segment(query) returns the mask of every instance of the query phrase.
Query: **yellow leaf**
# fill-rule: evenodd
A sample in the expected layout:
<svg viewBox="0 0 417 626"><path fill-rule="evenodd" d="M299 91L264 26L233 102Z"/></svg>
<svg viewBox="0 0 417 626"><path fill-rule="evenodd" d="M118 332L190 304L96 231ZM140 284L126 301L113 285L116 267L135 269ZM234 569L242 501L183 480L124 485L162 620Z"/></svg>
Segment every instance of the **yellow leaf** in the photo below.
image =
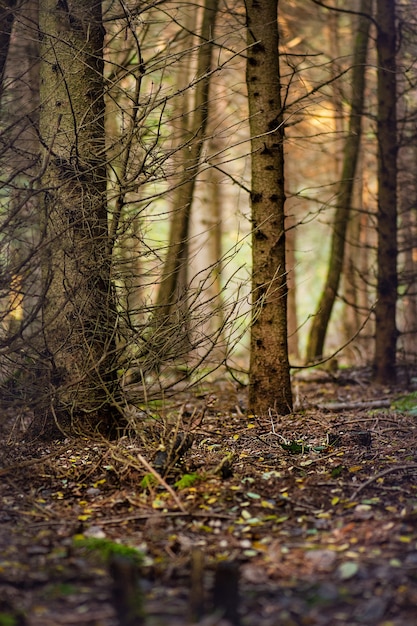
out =
<svg viewBox="0 0 417 626"><path fill-rule="evenodd" d="M83 515L79 515L77 519L80 521L84 521L88 520L91 516L88 514L81 514Z"/></svg>
<svg viewBox="0 0 417 626"><path fill-rule="evenodd" d="M333 506L339 503L340 501L340 497L336 496L332 498L331 503Z"/></svg>
<svg viewBox="0 0 417 626"><path fill-rule="evenodd" d="M248 423L247 426L248 429L252 429L256 427L256 424L252 423Z"/></svg>
<svg viewBox="0 0 417 626"><path fill-rule="evenodd" d="M261 505L263 508L274 509L275 507L276 506L272 503L265 500L263 500L261 501Z"/></svg>
<svg viewBox="0 0 417 626"><path fill-rule="evenodd" d="M207 533L212 533L214 529L206 525L203 524L199 526L199 530L201 530Z"/></svg>
<svg viewBox="0 0 417 626"><path fill-rule="evenodd" d="M354 473L359 471L364 467L360 465L353 465L355 466L351 466L348 471L351 473Z"/></svg>

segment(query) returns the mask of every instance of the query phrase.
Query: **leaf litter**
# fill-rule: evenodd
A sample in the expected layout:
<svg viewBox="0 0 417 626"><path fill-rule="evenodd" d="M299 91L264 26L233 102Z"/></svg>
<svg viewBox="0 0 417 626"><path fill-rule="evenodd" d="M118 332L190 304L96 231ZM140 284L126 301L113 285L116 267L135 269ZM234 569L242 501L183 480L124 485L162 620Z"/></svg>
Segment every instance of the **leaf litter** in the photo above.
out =
<svg viewBox="0 0 417 626"><path fill-rule="evenodd" d="M224 380L207 384L199 395L183 394L164 416L162 432L171 419L176 442L179 430L176 417L181 412L180 430L186 430L205 396L217 396L198 425L192 425L192 442L179 458L164 456L164 464L155 469L156 452L175 449L158 439L158 426L152 425L152 446L141 437L129 435L114 443L83 438L43 444L18 440L2 448L0 468L2 506L0 512L0 625L57 626L68 624L106 626L138 624L176 626L180 624L263 626L310 624L403 626L417 622L417 515L415 391L402 387L380 390L367 383L366 369L345 380L301 378L296 384L303 401L294 414L255 416L244 410L245 391ZM0 425L5 442L14 425L12 417ZM380 402L382 396L389 406L372 408L373 399ZM333 412L328 407L333 401L339 408ZM325 396L326 410L319 406Z"/></svg>

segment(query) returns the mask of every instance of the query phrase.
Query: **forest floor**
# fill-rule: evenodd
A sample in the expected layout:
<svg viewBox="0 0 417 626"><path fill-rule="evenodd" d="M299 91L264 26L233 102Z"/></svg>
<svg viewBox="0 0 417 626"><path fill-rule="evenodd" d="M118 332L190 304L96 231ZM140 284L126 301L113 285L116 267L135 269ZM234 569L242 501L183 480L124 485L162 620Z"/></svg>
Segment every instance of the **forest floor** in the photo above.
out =
<svg viewBox="0 0 417 626"><path fill-rule="evenodd" d="M2 413L0 433L3 442L0 457L0 626L176 626L196 623L202 626L248 626L339 625L408 626L417 623L417 380L409 377L392 389L372 386L369 370L341 370L333 375L317 370L294 379L297 410L290 416L267 415L257 418L245 412L245 390L226 380L200 385L199 390L178 396L158 410L131 413L143 426L145 437L129 435L111 443L84 437L46 443L25 440L18 417L9 410ZM176 463L157 445L171 431L172 438L192 430L181 460ZM165 477L158 481L154 474L165 466Z"/></svg>

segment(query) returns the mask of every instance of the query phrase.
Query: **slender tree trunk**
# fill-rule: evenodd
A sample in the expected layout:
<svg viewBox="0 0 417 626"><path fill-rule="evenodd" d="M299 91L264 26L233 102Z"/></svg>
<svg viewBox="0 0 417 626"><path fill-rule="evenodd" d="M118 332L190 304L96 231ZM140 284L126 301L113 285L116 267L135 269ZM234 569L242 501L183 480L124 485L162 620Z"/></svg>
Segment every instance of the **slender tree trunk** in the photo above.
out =
<svg viewBox="0 0 417 626"><path fill-rule="evenodd" d="M407 172L399 185L399 202L401 218L402 241L403 253L402 281L406 291L402 296L400 310L398 314L398 324L401 329L401 336L399 342L403 357L406 362L414 362L417 355L417 300L416 285L417 265L415 255L415 244L417 232L416 216L417 198L416 192L417 188L414 176L417 163L417 153L416 146L411 146L408 155L403 155L400 168ZM409 175L414 180L406 180Z"/></svg>
<svg viewBox="0 0 417 626"><path fill-rule="evenodd" d="M350 342L361 327L366 324L368 333L371 333L369 320L370 300L367 287L370 281L367 271L369 267L368 251L370 246L366 239L369 216L366 212L367 203L362 176L355 183L353 203L355 207L361 207L360 211L354 210L350 217L347 234L345 259L343 273L343 289L344 303L342 315L343 321L342 328L343 342ZM351 350L351 355L356 358L356 362L365 363L370 361L365 352L369 353L369 349L364 342L363 331L355 339L352 345L348 347L347 351ZM363 172L365 166L362 149L357 167Z"/></svg>
<svg viewBox="0 0 417 626"><path fill-rule="evenodd" d="M39 77L38 0L27 0L23 2L11 2L5 3L14 10L7 11L0 2L0 27L9 28L13 25L10 33L4 32L0 35L2 51L7 54L7 60L1 57L1 101L0 114L2 130L2 160L1 175L2 193L9 195L7 206L7 217L3 214L1 220L2 236L0 254L4 262L5 280L8 284L8 307L6 306L2 324L9 347L13 344L16 356L26 353L28 344L40 330L39 312L41 295L39 258L35 251L39 244L39 215L38 198L31 188L31 181L36 177L40 149L38 131L39 103ZM20 358L16 358L16 366L20 362ZM7 180L12 181L9 187ZM5 40L7 34L7 46Z"/></svg>
<svg viewBox="0 0 417 626"><path fill-rule="evenodd" d="M396 13L394 0L377 0L377 38L378 72L377 84L378 102L377 136L378 146L378 240L377 263L378 267L377 288L377 301L375 311L375 335L374 380L382 385L395 381L396 373L396 345L397 339L396 316L397 290L398 281L397 274L397 155L398 151L397 134L397 119L396 108L397 104L396 85Z"/></svg>
<svg viewBox="0 0 417 626"><path fill-rule="evenodd" d="M15 17L15 12L17 5L17 0L0 1L0 100L3 93L4 72L10 43L10 38Z"/></svg>
<svg viewBox="0 0 417 626"><path fill-rule="evenodd" d="M41 57L41 103L40 132L43 145L42 188L44 192L44 240L43 277L47 292L43 308L45 348L42 362L49 390L50 403L46 411L62 424L86 422L95 427L108 420L113 397L115 315L110 282L107 217L103 84L103 33L101 3L96 0L70 0L58 3L54 0L40 0Z"/></svg>
<svg viewBox="0 0 417 626"><path fill-rule="evenodd" d="M211 358L218 363L222 363L226 355L226 338L222 330L225 319L225 304L223 299L222 286L223 256L222 243L225 199L223 195L224 187L224 176L216 167L211 167L205 171L200 180L196 194L196 200L193 206L193 222L191 230L190 259L189 265L192 274L189 282L193 293L193 301L192 308L197 310L193 317L193 329L196 325L199 338L196 353L202 355L210 345ZM221 151L223 147L223 142L212 136L206 143L206 150L208 154L215 154ZM212 350L213 337L217 343ZM219 102L218 94L214 101ZM203 337L208 338L208 342L204 341Z"/></svg>
<svg viewBox="0 0 417 626"><path fill-rule="evenodd" d="M287 295L285 249L284 204L284 164L283 145L284 133L280 85L278 25L277 18L278 0L248 0L246 4L247 26L247 72L246 77L248 93L252 155L251 198L253 228L252 247L252 285L253 313L251 341L249 403L252 411L259 414L271 408L283 415L292 411L292 397L288 358L287 333Z"/></svg>
<svg viewBox="0 0 417 626"><path fill-rule="evenodd" d="M337 195L328 271L324 288L320 298L318 308L312 322L307 349L307 361L313 361L323 355L324 344L329 322L338 290L344 261L346 233L350 215L354 182L359 155L361 136L364 99L366 60L369 35L370 21L366 16L371 14L372 6L372 0L362 0L360 10L363 15L357 16L359 20L355 46L352 75L352 100L349 127L349 132L345 145L342 172L342 178Z"/></svg>
<svg viewBox="0 0 417 626"><path fill-rule="evenodd" d="M171 276L175 308L164 305L170 301L167 282L159 287L157 306L156 316L159 328L156 333L158 344L160 331L174 337L176 357L188 355L190 347L189 291L190 237L191 212L195 190L195 182L198 171L192 167L189 173L193 178L193 187L183 187L187 169L190 165L189 146L200 129L195 127L195 95L193 90L189 88L193 80L204 68L202 64L204 56L211 65L211 57L207 59L207 45L203 51L198 45L202 43L197 37L200 28L203 37L210 35L208 24L214 25L216 14L212 12L211 7L196 7L189 1L184 4L184 22L180 48L181 57L176 68L175 86L177 93L172 102L172 107L175 112L175 119L171 122L172 150L171 162L172 174L168 179L168 186L174 190L171 197L169 244L163 270L165 272L172 260L170 251L175 250L175 238L179 235L181 224L177 223L178 216L184 221L182 225L186 234L180 255L178 271ZM161 352L157 347L157 356L163 360L172 353L172 344L168 341L161 341L164 347ZM183 192L191 194L188 212L182 210L186 199ZM207 120L203 120L204 137L199 140L204 142ZM201 84L196 88L205 90L205 86Z"/></svg>
<svg viewBox="0 0 417 626"><path fill-rule="evenodd" d="M192 119L188 129L190 137L183 149L183 174L177 183L170 232L170 237L157 298L152 328L154 336L150 343L160 346L161 356L181 339L179 335L172 344L172 335L175 331L176 318L171 319L172 314L180 312L179 308L182 295L178 293L178 289L180 276L188 261L188 240L191 209L196 179L202 148L206 134L209 106L210 73L212 68L213 44L213 35L218 4L218 0L206 0L204 10L201 32L202 39L198 54L197 75L198 81L195 88Z"/></svg>
<svg viewBox="0 0 417 626"><path fill-rule="evenodd" d="M300 359L300 355L298 335L297 295L296 258L295 252L296 248L297 234L294 217L286 217L288 225L286 235L286 264L287 268L288 300L287 305L288 310L287 314L288 320L288 350L290 359L296 362Z"/></svg>

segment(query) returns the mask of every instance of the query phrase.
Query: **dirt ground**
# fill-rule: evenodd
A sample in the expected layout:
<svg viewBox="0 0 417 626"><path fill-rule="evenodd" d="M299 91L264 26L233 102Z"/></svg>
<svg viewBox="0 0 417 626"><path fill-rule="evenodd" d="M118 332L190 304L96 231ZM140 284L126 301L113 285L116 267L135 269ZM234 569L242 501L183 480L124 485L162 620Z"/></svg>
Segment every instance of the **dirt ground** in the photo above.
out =
<svg viewBox="0 0 417 626"><path fill-rule="evenodd" d="M160 408L132 411L132 419L142 425L143 436L130 434L112 443L84 437L46 443L25 440L21 415L9 409L1 414L0 491L0 626L172 626L192 624L203 626L353 625L406 626L417 623L417 379L410 372L393 388L375 388L370 382L369 370L329 372L316 371L294 377L296 412L283 418L271 413L258 418L247 413L245 390L227 379L201 385L198 390L175 397Z"/></svg>

